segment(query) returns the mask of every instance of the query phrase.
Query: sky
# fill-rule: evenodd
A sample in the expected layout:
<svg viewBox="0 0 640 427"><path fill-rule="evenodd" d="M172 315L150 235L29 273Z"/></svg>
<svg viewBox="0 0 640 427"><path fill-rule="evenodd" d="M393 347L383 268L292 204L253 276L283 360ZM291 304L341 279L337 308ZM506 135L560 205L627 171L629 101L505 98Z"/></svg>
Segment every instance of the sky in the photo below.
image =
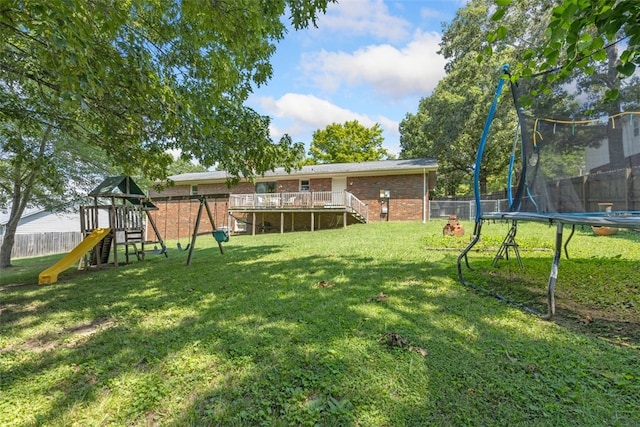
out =
<svg viewBox="0 0 640 427"><path fill-rule="evenodd" d="M384 148L397 155L400 151L398 126L408 113L416 114L420 99L429 96L444 74L445 59L438 54L443 22L451 22L456 12L468 0L339 0L339 4L330 4L325 15L319 15L317 27L296 31L292 28L277 46L277 50L272 58L273 76L267 84L254 90L246 105L271 118L271 136L275 142L288 133L294 142L304 142L308 150L314 131L321 130L334 123L342 124L354 120L369 128L378 123L383 130Z"/></svg>

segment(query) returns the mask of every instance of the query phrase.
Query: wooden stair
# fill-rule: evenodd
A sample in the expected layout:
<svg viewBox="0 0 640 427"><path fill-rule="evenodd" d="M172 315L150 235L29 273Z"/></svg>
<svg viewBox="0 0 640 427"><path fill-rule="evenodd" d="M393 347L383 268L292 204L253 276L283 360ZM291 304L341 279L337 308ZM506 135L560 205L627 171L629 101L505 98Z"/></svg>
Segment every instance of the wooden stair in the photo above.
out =
<svg viewBox="0 0 640 427"><path fill-rule="evenodd" d="M98 266L105 265L109 263L110 252L114 234L110 233L102 239L91 251L90 256L90 265L94 266Z"/></svg>

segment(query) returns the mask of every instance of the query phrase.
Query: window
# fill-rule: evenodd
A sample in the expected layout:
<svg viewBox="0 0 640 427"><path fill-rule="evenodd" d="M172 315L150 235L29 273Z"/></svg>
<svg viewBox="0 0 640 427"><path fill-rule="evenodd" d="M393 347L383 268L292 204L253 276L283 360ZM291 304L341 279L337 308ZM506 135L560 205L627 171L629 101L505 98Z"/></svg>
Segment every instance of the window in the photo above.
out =
<svg viewBox="0 0 640 427"><path fill-rule="evenodd" d="M255 184L255 192L258 193L275 193L276 191L276 182L260 182Z"/></svg>
<svg viewBox="0 0 640 427"><path fill-rule="evenodd" d="M300 190L301 192L310 191L310 185L309 180L300 180Z"/></svg>
<svg viewBox="0 0 640 427"><path fill-rule="evenodd" d="M198 186L197 184L195 185L191 185L190 192L191 195L197 195L198 193Z"/></svg>

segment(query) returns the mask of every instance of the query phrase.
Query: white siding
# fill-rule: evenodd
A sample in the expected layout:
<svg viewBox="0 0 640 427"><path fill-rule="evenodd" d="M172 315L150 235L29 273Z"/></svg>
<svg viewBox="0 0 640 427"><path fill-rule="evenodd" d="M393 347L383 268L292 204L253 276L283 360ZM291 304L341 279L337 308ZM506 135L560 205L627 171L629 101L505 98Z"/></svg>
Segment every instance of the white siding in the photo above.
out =
<svg viewBox="0 0 640 427"><path fill-rule="evenodd" d="M68 213L58 213L54 214L50 212L41 212L22 219L21 220L17 229L16 234L27 234L49 232L80 232L80 221L78 212Z"/></svg>

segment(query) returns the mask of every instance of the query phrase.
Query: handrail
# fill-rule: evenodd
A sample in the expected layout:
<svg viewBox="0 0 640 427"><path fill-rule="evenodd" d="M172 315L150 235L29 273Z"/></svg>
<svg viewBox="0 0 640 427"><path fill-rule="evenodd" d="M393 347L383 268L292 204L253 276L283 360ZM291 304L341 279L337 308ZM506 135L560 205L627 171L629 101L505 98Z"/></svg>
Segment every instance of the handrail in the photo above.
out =
<svg viewBox="0 0 640 427"><path fill-rule="evenodd" d="M240 209L282 209L286 210L315 209L319 208L332 209L344 209L351 213L355 213L363 218L368 223L368 206L351 193L346 191L335 192L329 191L316 191L312 192L294 192L229 194L229 210Z"/></svg>

